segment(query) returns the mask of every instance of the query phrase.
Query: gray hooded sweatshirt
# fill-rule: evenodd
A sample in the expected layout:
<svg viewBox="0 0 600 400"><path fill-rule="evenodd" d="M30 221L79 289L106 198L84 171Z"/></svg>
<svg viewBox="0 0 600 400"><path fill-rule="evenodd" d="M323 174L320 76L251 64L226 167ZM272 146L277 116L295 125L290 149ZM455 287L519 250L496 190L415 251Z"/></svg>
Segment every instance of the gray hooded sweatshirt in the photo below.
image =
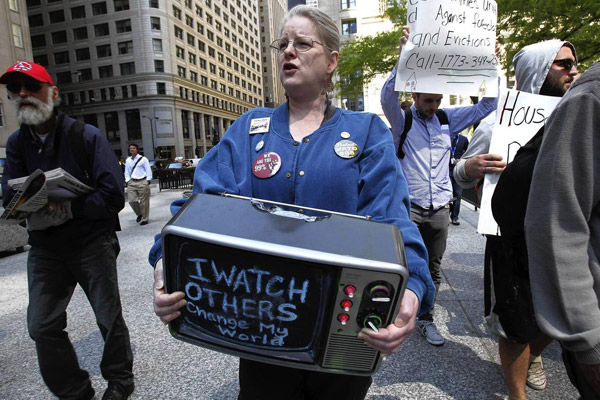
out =
<svg viewBox="0 0 600 400"><path fill-rule="evenodd" d="M573 51L574 55L576 55L574 46L569 42L557 40L548 40L526 46L513 56L513 63L517 84L516 89L522 91L535 94L539 94L540 89L557 54L564 45L569 46ZM456 165L454 169L454 178L463 188L470 188L476 185L478 180L470 178L465 171L465 165L467 160L476 155L488 153L493 129L495 124L496 113L494 112L482 120L480 124L474 132L468 148Z"/></svg>
<svg viewBox="0 0 600 400"><path fill-rule="evenodd" d="M525 222L525 230L529 259L532 291L537 322L540 328L550 336L556 339L583 364L600 364L600 147L598 143L600 136L600 63L595 63L570 88L547 121L543 140L534 171Z"/></svg>

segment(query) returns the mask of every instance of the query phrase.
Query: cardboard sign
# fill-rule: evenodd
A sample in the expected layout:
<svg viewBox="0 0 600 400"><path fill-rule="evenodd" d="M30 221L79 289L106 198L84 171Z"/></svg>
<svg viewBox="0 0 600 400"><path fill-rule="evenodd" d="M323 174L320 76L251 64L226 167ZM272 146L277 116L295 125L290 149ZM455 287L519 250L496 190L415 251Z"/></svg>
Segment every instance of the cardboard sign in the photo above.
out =
<svg viewBox="0 0 600 400"><path fill-rule="evenodd" d="M490 144L489 153L501 155L508 164L512 161L519 148L526 144L538 131L544 124L560 100L560 97L543 96L514 90L509 90L501 96L496 114L496 122ZM478 228L480 234L500 235L499 228L492 214L491 201L500 174L485 174Z"/></svg>
<svg viewBox="0 0 600 400"><path fill-rule="evenodd" d="M398 67L399 72L395 87L397 91L478 96L496 97L498 84L496 67L498 63L495 52L497 13L497 3L492 0L407 0L407 18L411 33L408 42L403 46Z"/></svg>

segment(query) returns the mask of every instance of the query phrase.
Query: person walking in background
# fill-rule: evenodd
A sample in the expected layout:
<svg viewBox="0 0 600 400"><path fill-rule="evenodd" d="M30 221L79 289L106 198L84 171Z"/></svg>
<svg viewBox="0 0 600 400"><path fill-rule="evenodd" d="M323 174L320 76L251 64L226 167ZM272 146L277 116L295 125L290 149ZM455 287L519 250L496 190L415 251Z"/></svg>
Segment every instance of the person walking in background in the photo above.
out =
<svg viewBox="0 0 600 400"><path fill-rule="evenodd" d="M529 266L535 315L542 331L559 341L563 349L563 360L570 379L584 400L600 399L600 178L600 147L598 143L600 132L600 63L597 62L580 76L568 91L547 121L543 140L533 174L525 219L525 234L528 245Z"/></svg>
<svg viewBox="0 0 600 400"><path fill-rule="evenodd" d="M150 199L150 184L152 180L152 171L147 158L139 154L139 149L137 144L129 144L129 149L131 156L127 158L125 166L125 180L127 187L127 199L129 204L137 217L135 221L145 226L149 221Z"/></svg>
<svg viewBox="0 0 600 400"><path fill-rule="evenodd" d="M510 399L526 399L526 386L542 391L548 384L541 355L552 339L541 332L536 322L530 284L527 255L531 243L525 240L524 219L533 166L542 137L543 129L519 152L530 156L521 160L518 155L508 171L504 172L506 164L500 155L488 153L495 119L492 115L482 121L474 133L469 148L454 168L454 177L459 184L466 188L474 186L487 173L502 173L492 199L492 210L501 232L501 236L487 235L484 265L485 318L492 332L498 336L498 349L509 392ZM549 40L525 46L513 58L517 89L529 93L561 97L567 91L577 75L575 47L570 43L558 40Z"/></svg>
<svg viewBox="0 0 600 400"><path fill-rule="evenodd" d="M95 397L88 372L80 368L77 356L66 331L67 321L66 310L77 284L83 289L93 309L100 332L105 342L100 370L108 385L102 400L126 400L134 389L132 368L133 358L128 329L123 318L117 279L116 259L120 249L115 230L119 230L118 213L124 207L123 176L116 156L104 134L96 128L76 121L56 109L59 102L59 92L45 68L38 64L22 61L10 67L0 78L0 83L5 84L21 125L19 129L9 137L7 144L7 158L2 181L3 204L7 207L15 193L7 184L10 179L28 176L38 169L47 171L60 167L76 178L94 188L94 192L69 200L50 198L46 206L28 217L29 242L31 246L27 262L29 301L27 312L27 324L30 336L35 342L41 375L51 392L61 399L89 400ZM78 152L84 153L85 169L79 162ZM78 148L72 143L80 143L82 148Z"/></svg>
<svg viewBox="0 0 600 400"><path fill-rule="evenodd" d="M441 261L446 248L449 220L449 206L452 196L452 187L449 176L449 168L452 136L476 123L497 108L497 98L484 97L478 104L464 107L438 109L443 98L442 94L412 93L414 104L405 112L398 101L400 93L395 90L396 68L394 68L381 90L381 104L385 115L391 125L394 144L408 183L411 206L411 220L417 225L422 236L429 255L429 269L437 291L441 282ZM433 323L433 310L419 317L418 326L421 333L431 345L442 346L446 341ZM400 42L400 51L409 38L409 28L405 25ZM442 125L448 125L448 130L442 131Z"/></svg>
<svg viewBox="0 0 600 400"><path fill-rule="evenodd" d="M469 141L465 136L458 134L452 139L451 148L451 154L449 170L450 178L452 184L453 200L450 204L450 218L453 225L460 225L459 218L460 209L462 197L462 187L454 180L453 171L454 167L463 154L468 148Z"/></svg>

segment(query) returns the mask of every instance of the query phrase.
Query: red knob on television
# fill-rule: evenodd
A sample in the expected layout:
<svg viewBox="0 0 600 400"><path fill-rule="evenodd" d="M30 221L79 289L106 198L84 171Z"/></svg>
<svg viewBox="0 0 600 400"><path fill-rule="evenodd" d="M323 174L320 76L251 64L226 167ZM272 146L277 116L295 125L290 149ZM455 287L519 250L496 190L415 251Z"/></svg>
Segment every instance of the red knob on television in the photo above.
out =
<svg viewBox="0 0 600 400"><path fill-rule="evenodd" d="M345 299L347 300L343 300L340 305L344 310L345 311L349 311L353 304L352 301Z"/></svg>
<svg viewBox="0 0 600 400"><path fill-rule="evenodd" d="M349 319L349 315L344 313L337 315L338 322L339 321L342 325L346 325L346 324Z"/></svg>
<svg viewBox="0 0 600 400"><path fill-rule="evenodd" d="M348 285L344 287L344 291L347 296L352 298L354 295L356 291L356 287L351 285Z"/></svg>

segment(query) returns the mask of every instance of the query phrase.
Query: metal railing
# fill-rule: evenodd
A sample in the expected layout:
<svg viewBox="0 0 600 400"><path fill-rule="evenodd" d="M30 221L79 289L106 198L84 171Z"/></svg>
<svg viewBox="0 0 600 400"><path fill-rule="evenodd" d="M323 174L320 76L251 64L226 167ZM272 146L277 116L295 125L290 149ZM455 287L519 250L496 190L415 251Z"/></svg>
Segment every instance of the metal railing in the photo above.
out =
<svg viewBox="0 0 600 400"><path fill-rule="evenodd" d="M195 168L183 168L181 169L165 169L156 171L159 181L159 191L170 189L191 189L193 185L194 174L195 172Z"/></svg>

